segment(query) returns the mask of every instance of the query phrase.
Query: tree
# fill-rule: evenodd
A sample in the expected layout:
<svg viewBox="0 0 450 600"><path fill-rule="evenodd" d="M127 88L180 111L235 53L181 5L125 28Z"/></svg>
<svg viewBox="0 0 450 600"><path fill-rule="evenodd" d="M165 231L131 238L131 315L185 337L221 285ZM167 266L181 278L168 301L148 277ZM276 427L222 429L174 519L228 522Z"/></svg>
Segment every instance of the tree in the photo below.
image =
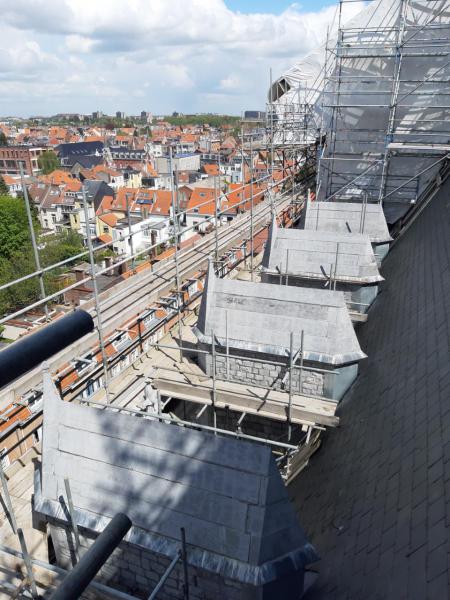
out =
<svg viewBox="0 0 450 600"><path fill-rule="evenodd" d="M4 132L2 131L0 131L0 146L7 146L8 144L7 138Z"/></svg>
<svg viewBox="0 0 450 600"><path fill-rule="evenodd" d="M2 196L0 199L0 257L7 260L11 258L15 253L23 251L26 247L30 245L30 235L28 227L28 222L25 204L23 198L14 198L7 196ZM37 229L37 223L35 225Z"/></svg>
<svg viewBox="0 0 450 600"><path fill-rule="evenodd" d="M78 254L84 250L82 237L72 230L45 237L45 245L39 250L41 266L45 267L54 264ZM4 257L1 239L0 244L2 251L0 255L0 285L7 283L29 274L37 270L31 245L29 238L23 242L22 248L8 249L8 257ZM38 277L33 277L0 291L0 315L7 314L26 306L41 298ZM71 265L48 270L44 275L44 285L46 294L52 294L61 289L61 283L58 276L67 271ZM0 213L0 221L2 217Z"/></svg>
<svg viewBox="0 0 450 600"><path fill-rule="evenodd" d="M40 155L38 159L38 164L40 169L44 175L51 173L56 169L60 167L59 159L55 153L51 150L47 150Z"/></svg>
<svg viewBox="0 0 450 600"><path fill-rule="evenodd" d="M9 194L9 189L4 180L2 176L0 176L0 196L8 196Z"/></svg>
<svg viewBox="0 0 450 600"><path fill-rule="evenodd" d="M68 230L50 237L45 237L45 245L40 252L41 264L45 267L59 262L78 254L85 249L83 245L83 239L81 235L72 230ZM60 274L60 270L59 272L53 274Z"/></svg>

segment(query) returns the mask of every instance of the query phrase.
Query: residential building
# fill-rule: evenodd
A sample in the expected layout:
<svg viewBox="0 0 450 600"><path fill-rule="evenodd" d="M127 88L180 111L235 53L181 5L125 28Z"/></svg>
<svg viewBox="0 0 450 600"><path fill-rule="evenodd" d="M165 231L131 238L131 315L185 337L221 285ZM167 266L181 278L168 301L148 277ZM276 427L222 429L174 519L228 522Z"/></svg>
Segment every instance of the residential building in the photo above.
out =
<svg viewBox="0 0 450 600"><path fill-rule="evenodd" d="M198 171L200 168L200 155L196 153L178 153L173 156L172 161L172 169L175 173L176 170L181 171L185 170L194 171ZM160 173L170 174L170 159L168 155L156 158L156 170Z"/></svg>
<svg viewBox="0 0 450 600"><path fill-rule="evenodd" d="M142 187L142 172L128 165L123 171L124 187L132 188L136 189Z"/></svg>
<svg viewBox="0 0 450 600"><path fill-rule="evenodd" d="M79 159L80 157L93 156L101 157L103 152L104 144L102 141L83 141L85 142L73 143L65 143L58 145L55 149L60 159L61 165L67 167L73 167Z"/></svg>
<svg viewBox="0 0 450 600"><path fill-rule="evenodd" d="M0 148L0 175L20 175L20 165L22 165L25 174L32 176L40 174L40 170L38 162L39 157L42 153L43 149L39 147L23 146L5 146Z"/></svg>
<svg viewBox="0 0 450 600"><path fill-rule="evenodd" d="M132 255L132 253L140 252L146 248L166 243L170 237L171 227L168 222L155 216L150 216L144 219L139 216L131 216L129 220L126 216L121 219L117 219L115 225L111 228L113 242L112 247L115 253L119 256L123 257ZM100 219L106 219L110 215L103 215ZM133 235L131 240L130 231Z"/></svg>
<svg viewBox="0 0 450 600"><path fill-rule="evenodd" d="M195 187L185 203L185 225L192 233L197 232L204 233L216 225L215 217L216 209L220 212L223 199L220 190L208 187ZM184 203L185 196L182 194L182 202Z"/></svg>
<svg viewBox="0 0 450 600"><path fill-rule="evenodd" d="M161 142L160 141L152 140L148 140L145 145L145 149L148 153L150 155L154 158L163 156L163 146Z"/></svg>
<svg viewBox="0 0 450 600"><path fill-rule="evenodd" d="M91 169L96 166L103 164L103 156L99 155L87 155L85 156L78 156L72 166L70 171L74 176L78 177L81 170L87 169Z"/></svg>
<svg viewBox="0 0 450 600"><path fill-rule="evenodd" d="M147 163L142 170L142 186L157 189L171 189L171 185L172 179L170 173L161 174L157 172L151 164Z"/></svg>
<svg viewBox="0 0 450 600"><path fill-rule="evenodd" d="M88 204L89 230L91 236L97 236L96 213L106 197L114 197L114 190L103 181L95 180L85 180L83 184L86 191L86 197ZM84 207L82 198L76 199L74 211L71 216L72 228L80 233L85 237L87 229L86 224Z"/></svg>
<svg viewBox="0 0 450 600"><path fill-rule="evenodd" d="M3 180L8 189L9 196L15 197L22 192L22 185L20 177L14 177L7 175L1 175Z"/></svg>
<svg viewBox="0 0 450 600"><path fill-rule="evenodd" d="M106 166L102 165L98 165L92 169L95 174L96 178L105 182L114 190L118 189L125 186L124 174L120 172L116 169Z"/></svg>

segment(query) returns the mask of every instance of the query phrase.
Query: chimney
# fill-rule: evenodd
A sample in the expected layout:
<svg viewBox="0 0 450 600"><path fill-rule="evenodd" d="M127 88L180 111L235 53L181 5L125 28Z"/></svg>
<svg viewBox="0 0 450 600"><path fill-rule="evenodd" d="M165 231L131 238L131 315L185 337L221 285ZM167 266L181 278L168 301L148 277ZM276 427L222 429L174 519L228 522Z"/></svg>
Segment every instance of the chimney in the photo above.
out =
<svg viewBox="0 0 450 600"><path fill-rule="evenodd" d="M85 273L83 269L79 267L79 268L74 269L75 271L75 277L77 283L85 278Z"/></svg>

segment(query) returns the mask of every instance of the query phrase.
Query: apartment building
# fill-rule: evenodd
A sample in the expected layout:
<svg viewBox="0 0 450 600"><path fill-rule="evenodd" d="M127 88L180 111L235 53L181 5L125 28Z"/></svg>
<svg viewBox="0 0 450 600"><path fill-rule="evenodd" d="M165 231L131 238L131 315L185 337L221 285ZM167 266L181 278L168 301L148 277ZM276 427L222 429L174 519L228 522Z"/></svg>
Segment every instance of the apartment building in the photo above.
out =
<svg viewBox="0 0 450 600"><path fill-rule="evenodd" d="M20 175L20 166L22 163L24 173L31 176L39 173L38 157L43 153L43 149L39 147L17 146L7 146L3 147L0 147L0 175Z"/></svg>

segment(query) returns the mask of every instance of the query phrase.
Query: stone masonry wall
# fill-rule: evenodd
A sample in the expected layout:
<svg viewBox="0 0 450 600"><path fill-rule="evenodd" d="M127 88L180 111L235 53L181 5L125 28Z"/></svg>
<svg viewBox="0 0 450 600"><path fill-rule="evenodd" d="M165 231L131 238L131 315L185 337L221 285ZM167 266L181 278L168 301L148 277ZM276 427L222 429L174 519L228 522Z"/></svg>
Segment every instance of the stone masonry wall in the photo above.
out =
<svg viewBox="0 0 450 600"><path fill-rule="evenodd" d="M122 542L110 557L97 576L95 580L139 598L147 598L158 583L171 561L165 556ZM263 590L236 582L194 567L188 566L190 599L195 600L260 600ZM74 541L72 532L66 525L54 520L49 521L49 530L55 550L58 566L71 569L74 563ZM171 574L158 594L158 600L182 600L184 583L183 566L181 561ZM80 534L81 556L92 544L96 538L95 534L81 530ZM92 598L100 598L95 592Z"/></svg>
<svg viewBox="0 0 450 600"><path fill-rule="evenodd" d="M289 375L283 385L282 381L289 366L276 365L255 361L250 358L237 357L230 354L227 377L227 360L225 356L216 356L216 375L218 379L231 381L244 384L254 385L286 391L289 390ZM292 389L294 393L301 393L305 395L324 396L324 373L303 370L300 390L300 369L293 369ZM199 361L200 365L208 375L212 375L212 357L208 355L200 355ZM264 358L264 355L259 355L258 357Z"/></svg>

